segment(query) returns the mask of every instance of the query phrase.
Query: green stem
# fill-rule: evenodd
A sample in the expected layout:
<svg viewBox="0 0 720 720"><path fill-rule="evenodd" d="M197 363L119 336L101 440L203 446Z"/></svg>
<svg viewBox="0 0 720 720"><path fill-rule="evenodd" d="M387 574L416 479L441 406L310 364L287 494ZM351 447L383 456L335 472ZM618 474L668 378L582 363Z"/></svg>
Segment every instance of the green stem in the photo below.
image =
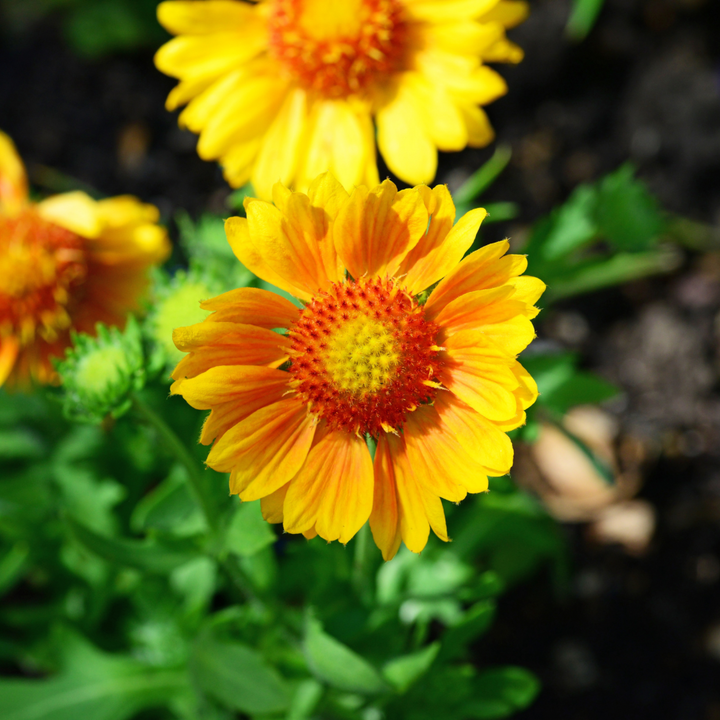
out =
<svg viewBox="0 0 720 720"><path fill-rule="evenodd" d="M356 536L355 541L352 578L355 589L358 595L364 604L369 604L372 600L372 591L370 579L372 541L370 528L367 522L360 530Z"/></svg>
<svg viewBox="0 0 720 720"><path fill-rule="evenodd" d="M215 505L206 494L203 480L204 470L196 460L176 433L165 421L162 416L157 413L144 401L137 394L132 397L134 409L149 425L153 426L175 457L187 470L191 491L202 511L208 524L211 534L217 530L219 517Z"/></svg>

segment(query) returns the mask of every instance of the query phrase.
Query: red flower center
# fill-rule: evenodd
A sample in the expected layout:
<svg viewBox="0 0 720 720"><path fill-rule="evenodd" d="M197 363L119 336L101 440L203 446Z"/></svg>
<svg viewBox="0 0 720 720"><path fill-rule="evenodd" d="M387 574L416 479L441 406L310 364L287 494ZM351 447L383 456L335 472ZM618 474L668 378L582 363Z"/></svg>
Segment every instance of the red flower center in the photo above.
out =
<svg viewBox="0 0 720 720"><path fill-rule="evenodd" d="M331 4L324 0L273 0L269 12L270 51L288 70L295 81L307 89L315 91L327 98L341 98L365 92L388 76L402 69L406 45L407 27L402 18L402 8L398 0L341 0Z"/></svg>
<svg viewBox="0 0 720 720"><path fill-rule="evenodd" d="M34 210L27 210L15 217L0 217L0 335L14 334L23 343L31 342L36 332L47 341L54 341L59 331L70 326L68 306L74 300L86 274L86 261L83 239L67 230L45 221Z"/></svg>
<svg viewBox="0 0 720 720"><path fill-rule="evenodd" d="M437 378L441 363L435 338L438 328L434 323L425 320L423 310L414 299L390 280L362 279L340 284L335 282L329 290L315 297L289 332L292 343L290 372L293 377L291 384L300 398L310 406L313 412L327 421L332 428L342 428L351 433L378 436L382 432L397 431L403 426L406 414L422 403L430 402L439 386Z"/></svg>

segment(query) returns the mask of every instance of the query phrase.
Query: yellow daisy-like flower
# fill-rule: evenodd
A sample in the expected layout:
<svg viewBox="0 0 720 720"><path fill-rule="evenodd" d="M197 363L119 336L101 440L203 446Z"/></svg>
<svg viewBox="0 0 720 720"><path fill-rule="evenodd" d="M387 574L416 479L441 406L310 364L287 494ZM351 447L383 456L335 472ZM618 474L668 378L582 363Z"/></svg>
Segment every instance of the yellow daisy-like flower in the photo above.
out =
<svg viewBox="0 0 720 720"><path fill-rule="evenodd" d="M528 264L523 256L507 255L508 241L488 245L464 258L486 213L480 209L469 212L454 225L455 208L446 186L399 191L389 180L374 188L359 187L350 194L328 173L313 181L307 195L275 185L274 205L258 199L246 199L247 218L230 218L226 224L227 237L238 259L257 275L302 300L302 310L277 294L254 288L239 288L200 304L211 313L203 322L174 331L176 347L189 354L175 368L172 390L198 409L211 409L200 438L204 444L214 443L206 463L220 472L230 472L230 490L246 501L261 499L265 519L283 523L286 531L348 542L368 519L376 542L386 559L393 557L402 541L415 553L424 548L431 528L443 541L448 539L441 498L456 502L488 488L487 475L500 476L510 471L514 451L506 432L525 423L525 409L537 398L536 384L515 358L534 337L535 303L546 287L539 279L520 276ZM374 463L365 440L368 436L377 441Z"/></svg>
<svg viewBox="0 0 720 720"><path fill-rule="evenodd" d="M170 251L166 231L156 224L159 216L157 209L128 196L96 201L80 191L53 196L39 203L30 203L25 169L11 140L0 131L0 385L25 385L32 379L45 384L57 380L50 358L61 356L70 343L70 330L94 334L97 321L112 326L123 326L128 313L136 310L147 283L146 270L165 259Z"/></svg>
<svg viewBox="0 0 720 720"><path fill-rule="evenodd" d="M220 160L229 184L237 187L251 180L258 196L269 200L275 181L304 191L319 173L331 170L347 190L361 183L372 186L378 183L373 117L377 125L377 145L391 171L410 184L430 183L436 174L437 150L452 151L487 145L495 136L482 106L505 94L507 84L485 62L520 62L523 50L506 39L504 31L526 19L527 3L516 0L262 0L254 4L243 0L172 0L158 5L160 23L176 36L156 53L157 68L181 81L166 100L169 111L188 103L179 118L180 125L200 134L197 153L205 160Z"/></svg>

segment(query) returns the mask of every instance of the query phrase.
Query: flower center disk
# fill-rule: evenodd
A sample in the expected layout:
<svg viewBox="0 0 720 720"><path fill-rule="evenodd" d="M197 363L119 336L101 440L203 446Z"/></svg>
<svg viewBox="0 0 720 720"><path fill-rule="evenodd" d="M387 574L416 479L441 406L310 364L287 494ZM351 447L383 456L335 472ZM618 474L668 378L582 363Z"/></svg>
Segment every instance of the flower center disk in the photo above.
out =
<svg viewBox="0 0 720 720"><path fill-rule="evenodd" d="M303 87L328 98L341 98L366 92L384 78L401 70L405 51L407 28L402 19L402 8L399 0L344 0L330 4L325 0L273 0L269 12L270 52L288 70L291 77Z"/></svg>
<svg viewBox="0 0 720 720"><path fill-rule="evenodd" d="M402 428L407 413L432 400L438 386L439 352L435 338L438 327L425 320L422 307L409 295L389 280L363 279L356 282L334 283L328 291L315 297L288 333L292 341L290 373L293 377L291 384L301 400L309 404L313 413L327 421L332 428L342 428L351 433L378 436L382 432L396 432Z"/></svg>
<svg viewBox="0 0 720 720"><path fill-rule="evenodd" d="M86 261L82 238L67 230L47 222L30 209L15 217L0 217L0 335L17 335L22 343L30 342L37 332L44 340L52 341L70 325L69 306L86 275Z"/></svg>

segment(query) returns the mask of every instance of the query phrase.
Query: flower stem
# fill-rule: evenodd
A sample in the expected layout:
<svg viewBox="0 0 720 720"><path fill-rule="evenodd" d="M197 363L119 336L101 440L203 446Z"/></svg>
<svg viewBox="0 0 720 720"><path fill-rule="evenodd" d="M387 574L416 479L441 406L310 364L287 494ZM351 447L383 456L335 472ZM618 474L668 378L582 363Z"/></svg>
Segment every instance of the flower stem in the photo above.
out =
<svg viewBox="0 0 720 720"><path fill-rule="evenodd" d="M355 541L352 581L356 591L363 604L371 604L372 600L372 591L370 575L371 565L371 557L372 541L370 528L367 522L360 530L356 536Z"/></svg>
<svg viewBox="0 0 720 720"><path fill-rule="evenodd" d="M156 430L169 449L186 469L192 494L203 512L211 534L217 530L219 517L216 507L205 491L203 479L204 471L202 467L192 455L185 445L175 432L158 413L157 413L144 401L136 393L132 399L134 409L144 420Z"/></svg>

